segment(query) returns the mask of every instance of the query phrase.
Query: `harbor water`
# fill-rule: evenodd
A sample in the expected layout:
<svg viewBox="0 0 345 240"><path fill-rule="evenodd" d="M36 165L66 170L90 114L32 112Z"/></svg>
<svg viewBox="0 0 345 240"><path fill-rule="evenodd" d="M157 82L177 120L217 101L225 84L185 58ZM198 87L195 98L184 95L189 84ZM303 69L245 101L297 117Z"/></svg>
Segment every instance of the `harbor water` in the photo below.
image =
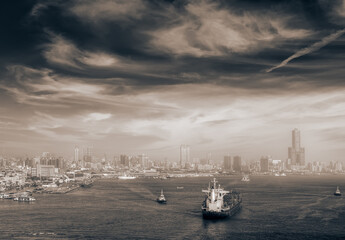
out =
<svg viewBox="0 0 345 240"><path fill-rule="evenodd" d="M204 196L201 190L207 188L209 181L213 178L209 177L158 179L141 179L123 180L111 179L95 181L91 188L83 188L67 194L35 194L36 201L32 203L17 202L10 200L0 200L1 222L0 220L1 239L345 239L345 196L336 197L333 194L337 186L345 192L345 175L335 175L333 176L289 176L285 177L263 176L250 176L251 182L241 182L241 176L217 177L218 181L225 190L234 189L242 193L243 202L241 211L231 218L222 220L206 220L202 218L201 206ZM155 201L160 192L162 188L167 201L166 205L159 204ZM176 186L183 186L182 190Z"/></svg>

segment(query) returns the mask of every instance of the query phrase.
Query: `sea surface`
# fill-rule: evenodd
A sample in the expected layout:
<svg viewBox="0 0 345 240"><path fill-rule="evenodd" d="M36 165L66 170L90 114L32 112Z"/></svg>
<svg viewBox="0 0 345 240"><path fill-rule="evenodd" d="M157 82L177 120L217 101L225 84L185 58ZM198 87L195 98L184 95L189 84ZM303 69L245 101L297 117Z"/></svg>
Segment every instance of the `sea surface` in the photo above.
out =
<svg viewBox="0 0 345 240"><path fill-rule="evenodd" d="M32 203L17 202L10 200L0 200L0 239L7 239L345 239L345 196L337 197L333 196L337 185L345 194L345 175L336 175L332 176L289 176L285 177L263 176L251 176L251 182L240 182L241 176L218 177L219 183L227 190L234 189L242 193L243 201L243 208L236 216L225 220L203 220L200 207L204 197L201 190L207 188L210 178L204 177L195 178L149 179L119 180L115 179L101 180L95 182L93 187L81 189L67 194L58 195L52 194L35 194L36 202ZM162 188L168 202L165 206L154 201L160 193ZM183 185L183 189L176 188Z"/></svg>

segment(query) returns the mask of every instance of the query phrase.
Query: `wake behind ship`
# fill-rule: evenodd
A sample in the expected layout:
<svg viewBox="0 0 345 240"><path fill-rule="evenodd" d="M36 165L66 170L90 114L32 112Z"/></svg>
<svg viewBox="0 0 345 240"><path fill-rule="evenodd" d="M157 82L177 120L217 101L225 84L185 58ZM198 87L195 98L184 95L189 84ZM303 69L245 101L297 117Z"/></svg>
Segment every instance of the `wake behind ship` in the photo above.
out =
<svg viewBox="0 0 345 240"><path fill-rule="evenodd" d="M211 219L223 218L230 217L237 213L241 208L242 198L241 200L240 194L232 191L226 191L220 187L220 183L217 188L217 182L215 178L214 179L209 186L207 190L202 190L206 195L204 202L202 204L202 213L204 218Z"/></svg>

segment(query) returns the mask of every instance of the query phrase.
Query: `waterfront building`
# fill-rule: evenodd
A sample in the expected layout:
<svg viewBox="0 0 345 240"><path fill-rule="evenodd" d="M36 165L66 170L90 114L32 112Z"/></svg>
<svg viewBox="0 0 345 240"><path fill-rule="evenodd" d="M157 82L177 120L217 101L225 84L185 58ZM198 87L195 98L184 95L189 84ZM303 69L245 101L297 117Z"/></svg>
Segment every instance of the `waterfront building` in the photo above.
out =
<svg viewBox="0 0 345 240"><path fill-rule="evenodd" d="M282 165L284 165L282 161L280 160L272 160L272 168L271 170L278 172L280 172L284 170L283 168L284 166Z"/></svg>
<svg viewBox="0 0 345 240"><path fill-rule="evenodd" d="M288 150L288 158L291 159L291 165L295 165L304 166L305 164L305 149L301 147L300 135L300 131L296 128L292 131L292 147L289 147Z"/></svg>
<svg viewBox="0 0 345 240"><path fill-rule="evenodd" d="M37 175L35 176L40 177L50 177L55 176L55 166L53 165L44 165L38 164L37 167L36 173Z"/></svg>
<svg viewBox="0 0 345 240"><path fill-rule="evenodd" d="M185 168L186 164L190 162L190 149L189 145L182 144L180 147L180 166L181 168Z"/></svg>

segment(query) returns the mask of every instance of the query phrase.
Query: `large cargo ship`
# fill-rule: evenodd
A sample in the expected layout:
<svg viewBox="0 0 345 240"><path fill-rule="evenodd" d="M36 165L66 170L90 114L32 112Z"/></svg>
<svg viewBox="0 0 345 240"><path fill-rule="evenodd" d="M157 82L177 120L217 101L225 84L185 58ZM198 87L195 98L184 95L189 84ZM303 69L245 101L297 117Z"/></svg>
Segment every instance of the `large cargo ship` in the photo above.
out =
<svg viewBox="0 0 345 240"><path fill-rule="evenodd" d="M215 178L209 185L208 190L202 190L206 195L204 200L202 204L202 213L204 218L213 219L230 217L237 213L241 208L242 199L239 192L231 191L226 191L220 187L220 183L217 187L217 182Z"/></svg>

